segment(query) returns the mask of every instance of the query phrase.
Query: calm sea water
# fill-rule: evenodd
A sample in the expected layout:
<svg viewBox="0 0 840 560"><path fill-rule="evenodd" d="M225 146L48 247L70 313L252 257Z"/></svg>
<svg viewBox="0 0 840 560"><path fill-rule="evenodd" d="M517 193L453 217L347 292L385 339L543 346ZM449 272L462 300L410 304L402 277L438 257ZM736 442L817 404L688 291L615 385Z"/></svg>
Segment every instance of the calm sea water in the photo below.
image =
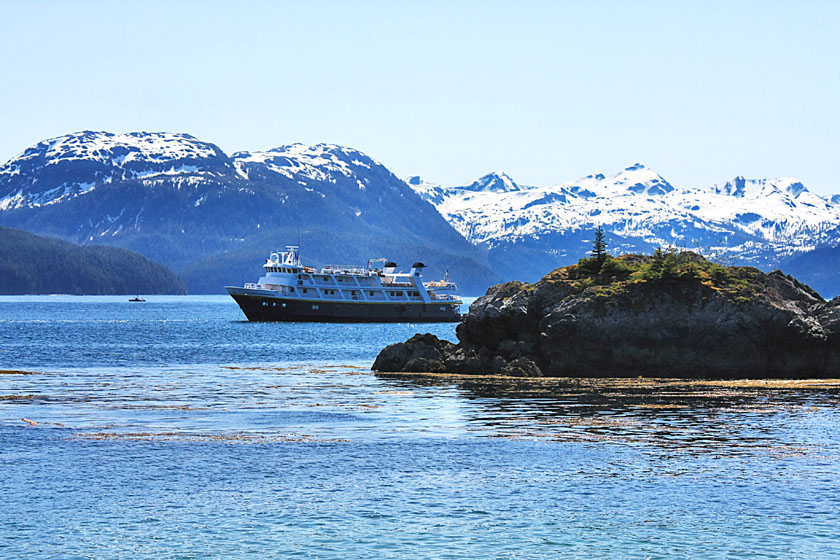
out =
<svg viewBox="0 0 840 560"><path fill-rule="evenodd" d="M0 297L0 462L0 558L342 558L767 557L835 557L840 555L840 396L834 389L665 387L655 391L483 381L417 380L374 375L368 369L379 349L421 330L454 340L454 325L348 325L248 323L228 297L149 297L146 303L128 303L124 297Z"/></svg>

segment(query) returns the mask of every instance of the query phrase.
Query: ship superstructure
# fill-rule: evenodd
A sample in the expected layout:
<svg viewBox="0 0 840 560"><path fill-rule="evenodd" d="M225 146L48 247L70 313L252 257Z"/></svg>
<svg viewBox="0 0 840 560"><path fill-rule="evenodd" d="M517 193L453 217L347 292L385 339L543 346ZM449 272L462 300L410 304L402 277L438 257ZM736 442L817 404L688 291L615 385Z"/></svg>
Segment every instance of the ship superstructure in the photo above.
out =
<svg viewBox="0 0 840 560"><path fill-rule="evenodd" d="M226 287L227 291L238 303L248 319L254 321L384 322L459 322L461 300L456 294L456 285L448 280L423 283L421 274L424 264L416 261L407 273L398 272L396 263L382 259L369 260L366 266L329 265L318 269L301 265L299 246L287 246L285 251L272 252L264 265L264 275L255 283L246 283L244 287Z"/></svg>

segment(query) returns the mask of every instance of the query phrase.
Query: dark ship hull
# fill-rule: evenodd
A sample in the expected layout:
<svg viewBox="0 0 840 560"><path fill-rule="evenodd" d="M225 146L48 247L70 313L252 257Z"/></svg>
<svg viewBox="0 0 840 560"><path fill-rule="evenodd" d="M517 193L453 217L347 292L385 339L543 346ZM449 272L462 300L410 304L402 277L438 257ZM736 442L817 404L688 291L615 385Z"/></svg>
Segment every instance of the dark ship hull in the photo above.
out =
<svg viewBox="0 0 840 560"><path fill-rule="evenodd" d="M450 302L434 303L396 302L359 302L289 299L268 295L243 293L249 290L228 288L229 293L239 305L249 321L324 322L350 323L355 322L391 322L395 323L436 322L458 322L461 318L459 304Z"/></svg>

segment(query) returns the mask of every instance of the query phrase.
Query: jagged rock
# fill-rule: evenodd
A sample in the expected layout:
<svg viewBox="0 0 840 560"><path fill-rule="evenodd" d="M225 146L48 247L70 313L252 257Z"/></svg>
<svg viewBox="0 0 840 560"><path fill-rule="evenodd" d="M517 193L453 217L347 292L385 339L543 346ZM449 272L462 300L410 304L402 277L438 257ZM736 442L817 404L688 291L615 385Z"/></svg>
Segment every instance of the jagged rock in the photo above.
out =
<svg viewBox="0 0 840 560"><path fill-rule="evenodd" d="M473 304L457 330L458 345L433 343L425 368L441 366L440 371L459 373L499 373L515 376L626 377L644 376L698 378L769 377L796 378L840 376L840 297L826 303L814 290L777 270L768 274L749 267L721 267L689 252L672 256L672 270L652 273L653 257L630 255L613 260L614 275L588 275L579 264L556 270L534 285L512 282L493 287ZM408 360L387 348L373 366L376 370L419 371L411 358L422 351L414 343Z"/></svg>
<svg viewBox="0 0 840 560"><path fill-rule="evenodd" d="M380 371L428 372L444 372L444 355L450 351L455 345L450 342L441 340L430 333L415 335L404 343L398 343L390 345L381 351L373 365L373 369Z"/></svg>

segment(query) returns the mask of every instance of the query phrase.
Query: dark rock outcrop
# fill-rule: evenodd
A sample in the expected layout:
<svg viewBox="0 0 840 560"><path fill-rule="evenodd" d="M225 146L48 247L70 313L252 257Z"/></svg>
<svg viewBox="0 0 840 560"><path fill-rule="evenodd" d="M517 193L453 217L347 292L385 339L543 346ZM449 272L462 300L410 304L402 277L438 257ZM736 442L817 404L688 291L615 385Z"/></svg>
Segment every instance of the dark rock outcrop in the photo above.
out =
<svg viewBox="0 0 840 560"><path fill-rule="evenodd" d="M691 253L680 254L683 263L661 273L661 263L651 271L654 257L628 256L612 260L619 273L584 274L580 265L558 269L535 284L512 282L495 286L475 302L457 328L457 346L428 334L385 348L372 368L381 371L476 373L522 376L739 378L789 378L840 377L840 298L827 302L807 286L778 271L767 274L750 267L721 267Z"/></svg>
<svg viewBox="0 0 840 560"><path fill-rule="evenodd" d="M404 343L395 344L387 347L379 354L372 368L381 371L408 371L441 372L445 371L444 357L455 345L450 342L438 339L435 335L428 334L417 334Z"/></svg>

